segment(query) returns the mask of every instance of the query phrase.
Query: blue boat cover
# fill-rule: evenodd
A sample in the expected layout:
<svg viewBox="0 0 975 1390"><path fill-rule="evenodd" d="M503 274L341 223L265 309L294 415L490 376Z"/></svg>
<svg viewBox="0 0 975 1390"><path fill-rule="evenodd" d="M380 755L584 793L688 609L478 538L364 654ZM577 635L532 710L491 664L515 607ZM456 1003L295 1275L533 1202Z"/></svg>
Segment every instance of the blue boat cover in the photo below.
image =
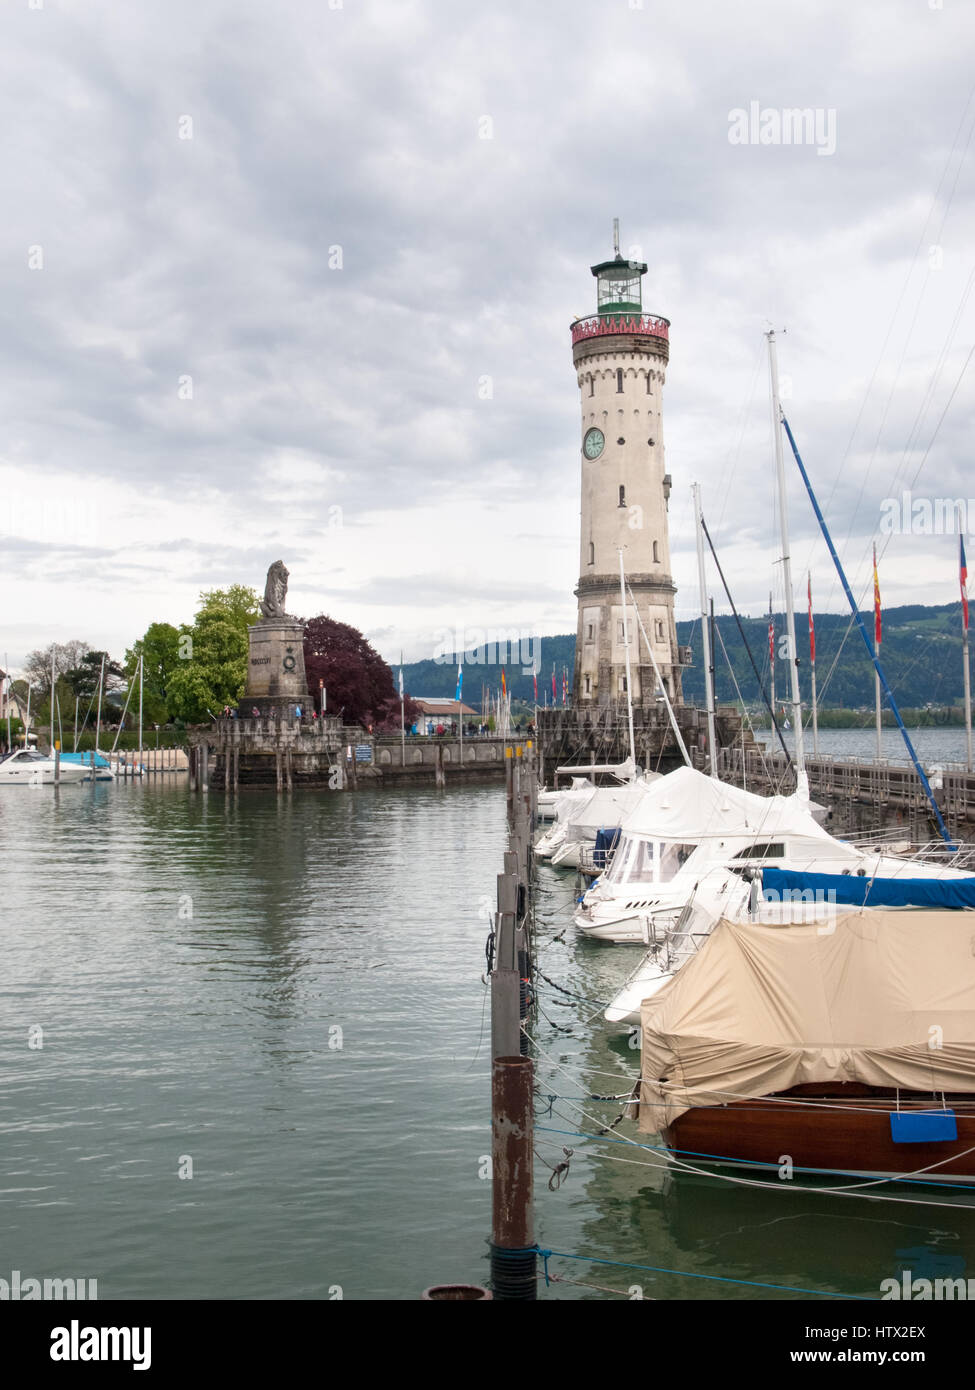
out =
<svg viewBox="0 0 975 1390"><path fill-rule="evenodd" d="M615 850L618 843L621 831L619 827L605 829L598 829L596 835L593 860L595 868L601 871L606 867L608 854Z"/></svg>
<svg viewBox="0 0 975 1390"><path fill-rule="evenodd" d="M867 876L811 873L767 867L762 870L763 894L768 894L771 901L789 900L831 902L856 906L887 907L929 907L958 909L975 908L975 874L959 878L871 878ZM814 895L797 899L796 894Z"/></svg>
<svg viewBox="0 0 975 1390"><path fill-rule="evenodd" d="M957 1138L957 1126L955 1112L951 1110L937 1110L935 1111L899 1111L890 1113L892 1141L896 1143L932 1143L952 1141Z"/></svg>
<svg viewBox="0 0 975 1390"><path fill-rule="evenodd" d="M61 752L61 762L82 763L86 766L91 766L91 752L69 753ZM110 767L110 763L101 753L95 754L95 764L96 768L106 768Z"/></svg>

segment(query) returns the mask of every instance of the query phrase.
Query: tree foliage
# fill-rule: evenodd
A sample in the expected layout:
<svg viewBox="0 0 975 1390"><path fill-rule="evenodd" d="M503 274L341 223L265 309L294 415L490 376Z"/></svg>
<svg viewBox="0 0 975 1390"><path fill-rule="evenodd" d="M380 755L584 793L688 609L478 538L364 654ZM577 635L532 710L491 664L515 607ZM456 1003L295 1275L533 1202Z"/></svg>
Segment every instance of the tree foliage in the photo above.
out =
<svg viewBox="0 0 975 1390"><path fill-rule="evenodd" d="M80 667L85 657L90 651L90 644L83 640L73 639L66 642L49 644L46 648L31 651L26 657L23 669L27 678L34 688L50 692L52 653L54 657L55 677L57 682L66 677L68 673Z"/></svg>
<svg viewBox="0 0 975 1390"><path fill-rule="evenodd" d="M180 656L180 630L168 623L152 623L142 638L138 639L126 653L125 668L130 680L136 677L139 657L143 657L143 685L144 717L148 723L165 723L169 717L169 688L171 677L178 667Z"/></svg>
<svg viewBox="0 0 975 1390"><path fill-rule="evenodd" d="M327 713L341 717L346 723L377 727L399 727L400 709L399 696L390 667L357 629L322 614L307 621L304 637L304 650L306 673L310 690L317 702L319 681L323 681L327 697ZM407 719L414 719L419 710L412 701L408 701Z"/></svg>
<svg viewBox="0 0 975 1390"><path fill-rule="evenodd" d="M200 605L192 625L181 625L176 638L177 660L166 676L166 697L169 713L188 723L204 723L218 714L225 705L237 705L246 685L249 628L259 617L258 598L253 588L235 584L228 588L205 591L200 595ZM160 643L168 651L164 635Z"/></svg>

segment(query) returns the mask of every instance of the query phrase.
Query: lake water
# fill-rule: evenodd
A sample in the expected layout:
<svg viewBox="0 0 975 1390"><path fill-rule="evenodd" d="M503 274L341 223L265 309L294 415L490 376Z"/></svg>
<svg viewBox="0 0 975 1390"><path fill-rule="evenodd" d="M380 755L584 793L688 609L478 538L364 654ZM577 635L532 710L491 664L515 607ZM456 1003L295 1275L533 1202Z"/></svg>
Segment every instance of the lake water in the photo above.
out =
<svg viewBox="0 0 975 1390"><path fill-rule="evenodd" d="M925 767L935 764L964 764L966 755L966 735L963 727L936 727L908 728L908 733L918 757ZM871 761L876 758L876 733L871 716L865 716L865 727L852 729L820 729L818 737L820 755ZM882 756L885 761L898 764L909 764L910 759L900 730L884 728L882 732ZM781 747L770 730L761 730L756 733L757 739L770 747ZM805 727L803 737L806 757L813 757L812 727ZM791 752L794 746L792 731L784 731L784 738Z"/></svg>
<svg viewBox="0 0 975 1390"><path fill-rule="evenodd" d="M0 1276L97 1278L99 1298L415 1299L426 1285L444 1281L486 1282L490 1220L489 1027L482 946L506 837L502 788L190 797L183 784L150 783L0 792L0 895L4 904L0 1092ZM538 1166L537 1238L552 1250L679 1271L665 1275L553 1258L551 1272L580 1282L554 1284L545 1298L606 1299L639 1287L654 1299L794 1297L759 1284L867 1294L905 1265L965 1275L975 1232L975 1212L885 1204L673 1175L658 1154L583 1136L618 1115L619 1102L590 1099L627 1091L639 1057L598 1015L640 952L578 939L570 923L573 877L542 867L537 950L544 973L582 999L541 984L538 1153L554 1163L565 1145L575 1149L562 1189L550 1191ZM627 1120L614 1134L645 1140Z"/></svg>

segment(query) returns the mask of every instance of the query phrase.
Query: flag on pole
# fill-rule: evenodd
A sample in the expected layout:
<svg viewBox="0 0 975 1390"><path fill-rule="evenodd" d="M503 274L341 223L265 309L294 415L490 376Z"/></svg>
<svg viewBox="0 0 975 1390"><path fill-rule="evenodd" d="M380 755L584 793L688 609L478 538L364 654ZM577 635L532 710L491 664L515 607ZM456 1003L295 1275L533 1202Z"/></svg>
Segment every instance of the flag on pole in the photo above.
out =
<svg viewBox="0 0 975 1390"><path fill-rule="evenodd" d="M960 533L960 585L963 619L963 629L967 634L969 626L969 616L967 586L967 564L963 537Z"/></svg>
<svg viewBox="0 0 975 1390"><path fill-rule="evenodd" d="M534 703L537 704L538 698L537 671L533 668L533 693Z"/></svg>
<svg viewBox="0 0 975 1390"><path fill-rule="evenodd" d="M882 631L881 612L881 602L877 564L876 547L874 544L873 551L873 572L874 594L875 626L875 641L878 646L881 642Z"/></svg>
<svg viewBox="0 0 975 1390"><path fill-rule="evenodd" d="M553 662L552 681L552 696L553 708L557 701L556 670L555 665Z"/></svg>
<svg viewBox="0 0 975 1390"><path fill-rule="evenodd" d="M775 639L774 618L770 612L768 627L768 642L770 666L774 667L775 651Z"/></svg>
<svg viewBox="0 0 975 1390"><path fill-rule="evenodd" d="M404 681L402 663L399 669L398 686L400 698L402 699L404 695Z"/></svg>
<svg viewBox="0 0 975 1390"><path fill-rule="evenodd" d="M562 702L565 707L567 703L568 683L567 678L567 668L563 668L562 695Z"/></svg>
<svg viewBox="0 0 975 1390"><path fill-rule="evenodd" d="M458 668L456 689L455 694L455 700L459 703L462 698L463 668L459 662Z"/></svg>
<svg viewBox="0 0 975 1390"><path fill-rule="evenodd" d="M813 613L811 591L811 573L807 578L808 612L810 661L813 665L815 662L815 634Z"/></svg>
<svg viewBox="0 0 975 1390"><path fill-rule="evenodd" d="M507 690L505 671L502 666L501 677L501 690L502 696L506 696Z"/></svg>

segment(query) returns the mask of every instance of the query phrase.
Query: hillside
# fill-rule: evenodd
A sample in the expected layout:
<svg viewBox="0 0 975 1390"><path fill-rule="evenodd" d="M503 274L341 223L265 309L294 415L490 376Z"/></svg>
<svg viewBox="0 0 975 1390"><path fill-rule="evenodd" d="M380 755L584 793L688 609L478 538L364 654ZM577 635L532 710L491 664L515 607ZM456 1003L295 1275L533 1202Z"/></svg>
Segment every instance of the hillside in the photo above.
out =
<svg viewBox="0 0 975 1390"><path fill-rule="evenodd" d="M881 660L899 705L912 708L960 703L963 689L960 606L956 604L936 606L908 605L884 610ZM815 613L818 697L821 708L873 708L874 672L857 630L850 630L850 615ZM761 698L733 617L725 614L715 619L720 636L715 657L717 702L734 703L737 694L721 648L723 643L745 702L756 706ZM404 665L405 688L414 696L453 698L456 688L457 656ZM555 666L558 698L561 704L562 670L567 669L571 688L575 637L568 635L540 638L539 702L551 701L552 671ZM679 643L692 647L695 664L684 673L684 692L687 702L704 704L700 621L677 623ZM478 708L483 685L494 693L500 688L501 666L464 663L464 701ZM764 680L768 677L767 617L741 619L745 633ZM505 665L507 683L515 700L533 701L532 677L518 663ZM801 688L804 702L810 697L806 614L797 614ZM776 666L777 703L788 692L788 662L778 658ZM785 616L776 614L776 636L784 635ZM873 632L873 613L865 614L868 632Z"/></svg>

